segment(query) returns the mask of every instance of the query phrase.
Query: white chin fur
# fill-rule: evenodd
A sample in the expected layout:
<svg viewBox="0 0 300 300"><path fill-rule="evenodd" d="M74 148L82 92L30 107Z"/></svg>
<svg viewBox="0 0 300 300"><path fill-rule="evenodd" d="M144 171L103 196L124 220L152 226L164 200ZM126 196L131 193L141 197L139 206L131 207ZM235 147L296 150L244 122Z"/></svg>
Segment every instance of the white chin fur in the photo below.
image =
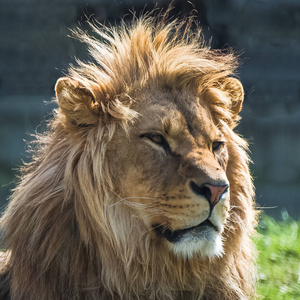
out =
<svg viewBox="0 0 300 300"><path fill-rule="evenodd" d="M205 238L201 239L192 236L188 236L179 242L170 245L174 253L179 256L190 259L195 255L199 255L204 258L208 258L219 257L223 255L223 243L220 234L216 233L210 233L209 239Z"/></svg>

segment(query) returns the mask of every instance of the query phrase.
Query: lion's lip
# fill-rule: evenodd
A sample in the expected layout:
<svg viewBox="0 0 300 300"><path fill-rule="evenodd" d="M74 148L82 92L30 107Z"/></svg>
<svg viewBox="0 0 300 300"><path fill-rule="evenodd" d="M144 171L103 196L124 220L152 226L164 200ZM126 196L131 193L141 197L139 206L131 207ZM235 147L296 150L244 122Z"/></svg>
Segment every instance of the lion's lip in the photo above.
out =
<svg viewBox="0 0 300 300"><path fill-rule="evenodd" d="M217 228L211 221L207 219L203 222L195 226L183 229L181 229L173 231L169 229L167 229L162 225L159 224L153 225L153 228L158 235L168 240L169 242L174 243L179 242L182 238L184 236L188 233L194 233L198 235L200 234L208 228L210 228L218 232L220 231Z"/></svg>

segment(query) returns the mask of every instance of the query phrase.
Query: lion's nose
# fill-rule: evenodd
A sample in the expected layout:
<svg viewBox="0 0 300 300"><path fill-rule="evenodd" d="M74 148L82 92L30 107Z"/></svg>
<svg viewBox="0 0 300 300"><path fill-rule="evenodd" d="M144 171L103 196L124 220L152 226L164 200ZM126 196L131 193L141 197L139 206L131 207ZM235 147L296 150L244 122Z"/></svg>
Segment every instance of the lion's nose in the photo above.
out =
<svg viewBox="0 0 300 300"><path fill-rule="evenodd" d="M222 195L227 191L229 186L228 184L220 185L214 185L207 183L205 183L200 186L198 186L195 182L191 181L190 186L193 192L198 195L204 196L208 201L210 203L211 209L220 201Z"/></svg>

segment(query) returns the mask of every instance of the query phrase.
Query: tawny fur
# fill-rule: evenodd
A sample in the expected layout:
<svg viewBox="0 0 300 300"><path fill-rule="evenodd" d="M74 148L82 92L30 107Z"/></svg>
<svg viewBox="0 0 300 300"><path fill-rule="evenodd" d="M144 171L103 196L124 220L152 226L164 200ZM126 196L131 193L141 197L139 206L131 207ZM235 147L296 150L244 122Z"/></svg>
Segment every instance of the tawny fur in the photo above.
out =
<svg viewBox="0 0 300 300"><path fill-rule="evenodd" d="M93 28L101 37L101 41L91 37L80 31L76 33L79 39L88 44L94 63L78 62L78 66L70 69L69 80L63 80L57 84L57 93L65 100L61 101L47 132L37 138L33 161L23 167L19 183L14 191L7 209L2 218L2 227L5 232L6 259L2 260L1 288L3 292L10 290L10 299L91 299L252 299L255 294L254 248L251 240L256 222L256 214L253 201L254 193L249 168L246 142L233 131L239 119L238 114L243 96L242 90L233 86L237 81L226 80L236 69L237 63L233 54L214 51L205 46L199 29L193 32L191 23L174 21L165 26L163 18L153 18L148 16L136 20L129 26L123 25L117 29ZM224 234L224 256L206 259L196 255L189 259L175 255L165 247L137 216L132 206L118 200L123 187L122 167L131 168L126 159L109 154L113 149L118 155L114 141L116 134L128 135L140 115L134 108L138 100L137 95L157 87L179 92L186 91L205 99L205 105L228 140L227 147L229 157L226 172L230 185L230 210ZM113 159L120 165L120 169L114 168Z"/></svg>

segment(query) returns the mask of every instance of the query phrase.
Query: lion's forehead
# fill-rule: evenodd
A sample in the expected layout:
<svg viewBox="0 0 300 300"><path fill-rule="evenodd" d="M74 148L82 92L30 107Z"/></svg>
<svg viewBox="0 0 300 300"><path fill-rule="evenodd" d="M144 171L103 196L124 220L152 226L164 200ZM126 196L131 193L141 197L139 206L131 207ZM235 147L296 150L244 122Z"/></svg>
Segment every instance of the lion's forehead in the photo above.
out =
<svg viewBox="0 0 300 300"><path fill-rule="evenodd" d="M139 130L144 131L150 130L157 131L161 131L167 135L171 139L181 142L185 139L191 140L192 139L196 140L200 138L207 140L214 139L221 136L222 134L214 122L209 109L204 100L188 92L179 92L175 94L174 92L166 92L152 91L144 94L141 102L137 109L140 114Z"/></svg>

